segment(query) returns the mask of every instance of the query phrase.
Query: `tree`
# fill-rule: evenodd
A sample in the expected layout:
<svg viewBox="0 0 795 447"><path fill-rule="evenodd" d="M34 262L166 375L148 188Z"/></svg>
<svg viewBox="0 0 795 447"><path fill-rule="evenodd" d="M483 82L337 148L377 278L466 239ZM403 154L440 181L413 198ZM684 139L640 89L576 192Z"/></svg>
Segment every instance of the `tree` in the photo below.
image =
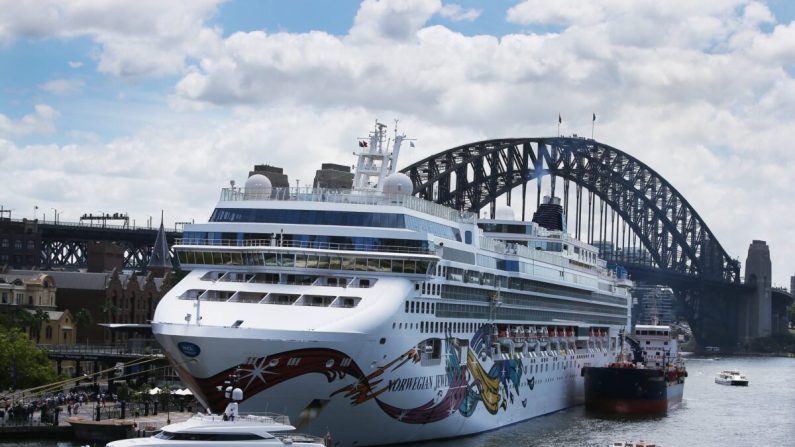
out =
<svg viewBox="0 0 795 447"><path fill-rule="evenodd" d="M119 308L109 299L101 305L101 311L106 317L106 323L112 323L111 316L119 312Z"/></svg>
<svg viewBox="0 0 795 447"><path fill-rule="evenodd" d="M37 309L32 315L31 323L30 328L35 332L36 343L40 343L40 336L42 325L50 320L49 313L41 309Z"/></svg>
<svg viewBox="0 0 795 447"><path fill-rule="evenodd" d="M37 348L22 330L18 328L0 328L0 389L24 389L50 383L56 380L57 376L52 368L44 350Z"/></svg>
<svg viewBox="0 0 795 447"><path fill-rule="evenodd" d="M794 327L795 325L795 304L794 304L787 306L787 312L788 320Z"/></svg>
<svg viewBox="0 0 795 447"><path fill-rule="evenodd" d="M89 311L85 308L81 308L74 316L74 322L76 327L78 338L83 338L87 344L87 335L86 333L89 327L93 324L93 320Z"/></svg>

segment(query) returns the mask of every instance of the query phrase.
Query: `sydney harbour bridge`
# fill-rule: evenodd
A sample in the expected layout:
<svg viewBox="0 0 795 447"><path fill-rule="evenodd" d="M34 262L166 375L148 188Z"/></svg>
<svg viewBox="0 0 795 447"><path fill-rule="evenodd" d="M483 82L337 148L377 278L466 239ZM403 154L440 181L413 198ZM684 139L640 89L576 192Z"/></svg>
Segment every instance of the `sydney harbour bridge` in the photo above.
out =
<svg viewBox="0 0 795 447"><path fill-rule="evenodd" d="M770 312L770 266L768 257L767 270L748 272L741 278L741 264L727 252L692 205L666 180L650 167L627 153L591 139L571 137L497 139L470 143L439 152L401 170L412 179L414 195L458 210L495 215L498 199L520 212L522 221L539 205L542 193L561 198L568 232L577 238L597 246L606 262L625 267L633 280L671 286L700 346L720 346L731 349L758 332L758 305L767 293L768 305L764 312ZM62 225L43 225L41 266L46 268L83 267L86 262L86 245L92 241L112 241L124 247L125 267L139 270L146 265L156 233L155 229L77 227L67 228ZM772 290L773 313L780 312L793 298L785 292ZM169 244L181 232L168 232Z"/></svg>

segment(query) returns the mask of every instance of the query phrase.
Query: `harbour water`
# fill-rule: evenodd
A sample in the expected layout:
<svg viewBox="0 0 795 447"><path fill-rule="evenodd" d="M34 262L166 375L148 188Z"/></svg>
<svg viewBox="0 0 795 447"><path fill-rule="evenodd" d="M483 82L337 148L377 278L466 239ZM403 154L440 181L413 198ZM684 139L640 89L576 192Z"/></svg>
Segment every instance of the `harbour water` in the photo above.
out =
<svg viewBox="0 0 795 447"><path fill-rule="evenodd" d="M662 447L693 446L722 446L792 445L795 438L795 358L724 357L720 358L688 358L687 365L689 376L686 383L683 403L663 417L647 418L607 418L590 415L581 407L570 409L483 434L455 440L414 444L415 447L479 447L604 446L619 440L640 440L653 441ZM747 375L750 381L750 387L731 387L715 384L714 377L722 369L738 369ZM71 442L37 441L5 443L0 439L0 445L12 445L26 447L75 447L81 444Z"/></svg>

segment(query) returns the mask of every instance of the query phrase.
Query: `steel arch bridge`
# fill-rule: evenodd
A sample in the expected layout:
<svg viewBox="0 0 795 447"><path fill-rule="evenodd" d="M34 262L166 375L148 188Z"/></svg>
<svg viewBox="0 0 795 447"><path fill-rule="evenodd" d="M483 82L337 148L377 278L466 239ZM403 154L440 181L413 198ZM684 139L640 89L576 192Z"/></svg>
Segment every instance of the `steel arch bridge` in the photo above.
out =
<svg viewBox="0 0 795 447"><path fill-rule="evenodd" d="M726 284L740 283L740 264L728 255L695 209L671 184L651 168L627 153L594 140L574 137L553 137L549 138L518 138L489 140L467 144L443 151L402 169L412 179L414 195L457 209L477 212L489 206L493 217L497 198L506 194L509 206L513 189L521 188L523 221L526 210L527 183L535 180L538 186L536 201L540 201L542 177L550 176L550 191L554 197L558 177L563 183L563 205L567 215L570 200L576 208L574 219L574 235L580 238L585 230L588 242L596 242L594 232L598 231L599 241L613 241L618 245L628 242L627 228L631 239L649 253L652 268L671 274ZM625 251L614 250L611 259L626 264L643 264ZM569 200L569 182L575 183L574 199ZM596 197L600 202L597 217Z"/></svg>

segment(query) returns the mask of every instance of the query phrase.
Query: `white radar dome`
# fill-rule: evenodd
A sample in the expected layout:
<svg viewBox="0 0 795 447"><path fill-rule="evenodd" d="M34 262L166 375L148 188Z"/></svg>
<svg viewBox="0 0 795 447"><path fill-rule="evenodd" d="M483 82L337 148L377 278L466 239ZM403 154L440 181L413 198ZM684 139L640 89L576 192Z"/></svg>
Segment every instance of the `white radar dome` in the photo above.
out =
<svg viewBox="0 0 795 447"><path fill-rule="evenodd" d="M413 190L413 185L411 179L406 174L400 173L394 173L385 178L383 185L383 191L385 194L408 195L412 194Z"/></svg>
<svg viewBox="0 0 795 447"><path fill-rule="evenodd" d="M266 176L259 174L254 174L247 179L244 190L244 199L263 199L270 198L272 187L271 181Z"/></svg>
<svg viewBox="0 0 795 447"><path fill-rule="evenodd" d="M515 214L513 209L507 206L501 206L496 208L495 215L495 220L515 220Z"/></svg>

